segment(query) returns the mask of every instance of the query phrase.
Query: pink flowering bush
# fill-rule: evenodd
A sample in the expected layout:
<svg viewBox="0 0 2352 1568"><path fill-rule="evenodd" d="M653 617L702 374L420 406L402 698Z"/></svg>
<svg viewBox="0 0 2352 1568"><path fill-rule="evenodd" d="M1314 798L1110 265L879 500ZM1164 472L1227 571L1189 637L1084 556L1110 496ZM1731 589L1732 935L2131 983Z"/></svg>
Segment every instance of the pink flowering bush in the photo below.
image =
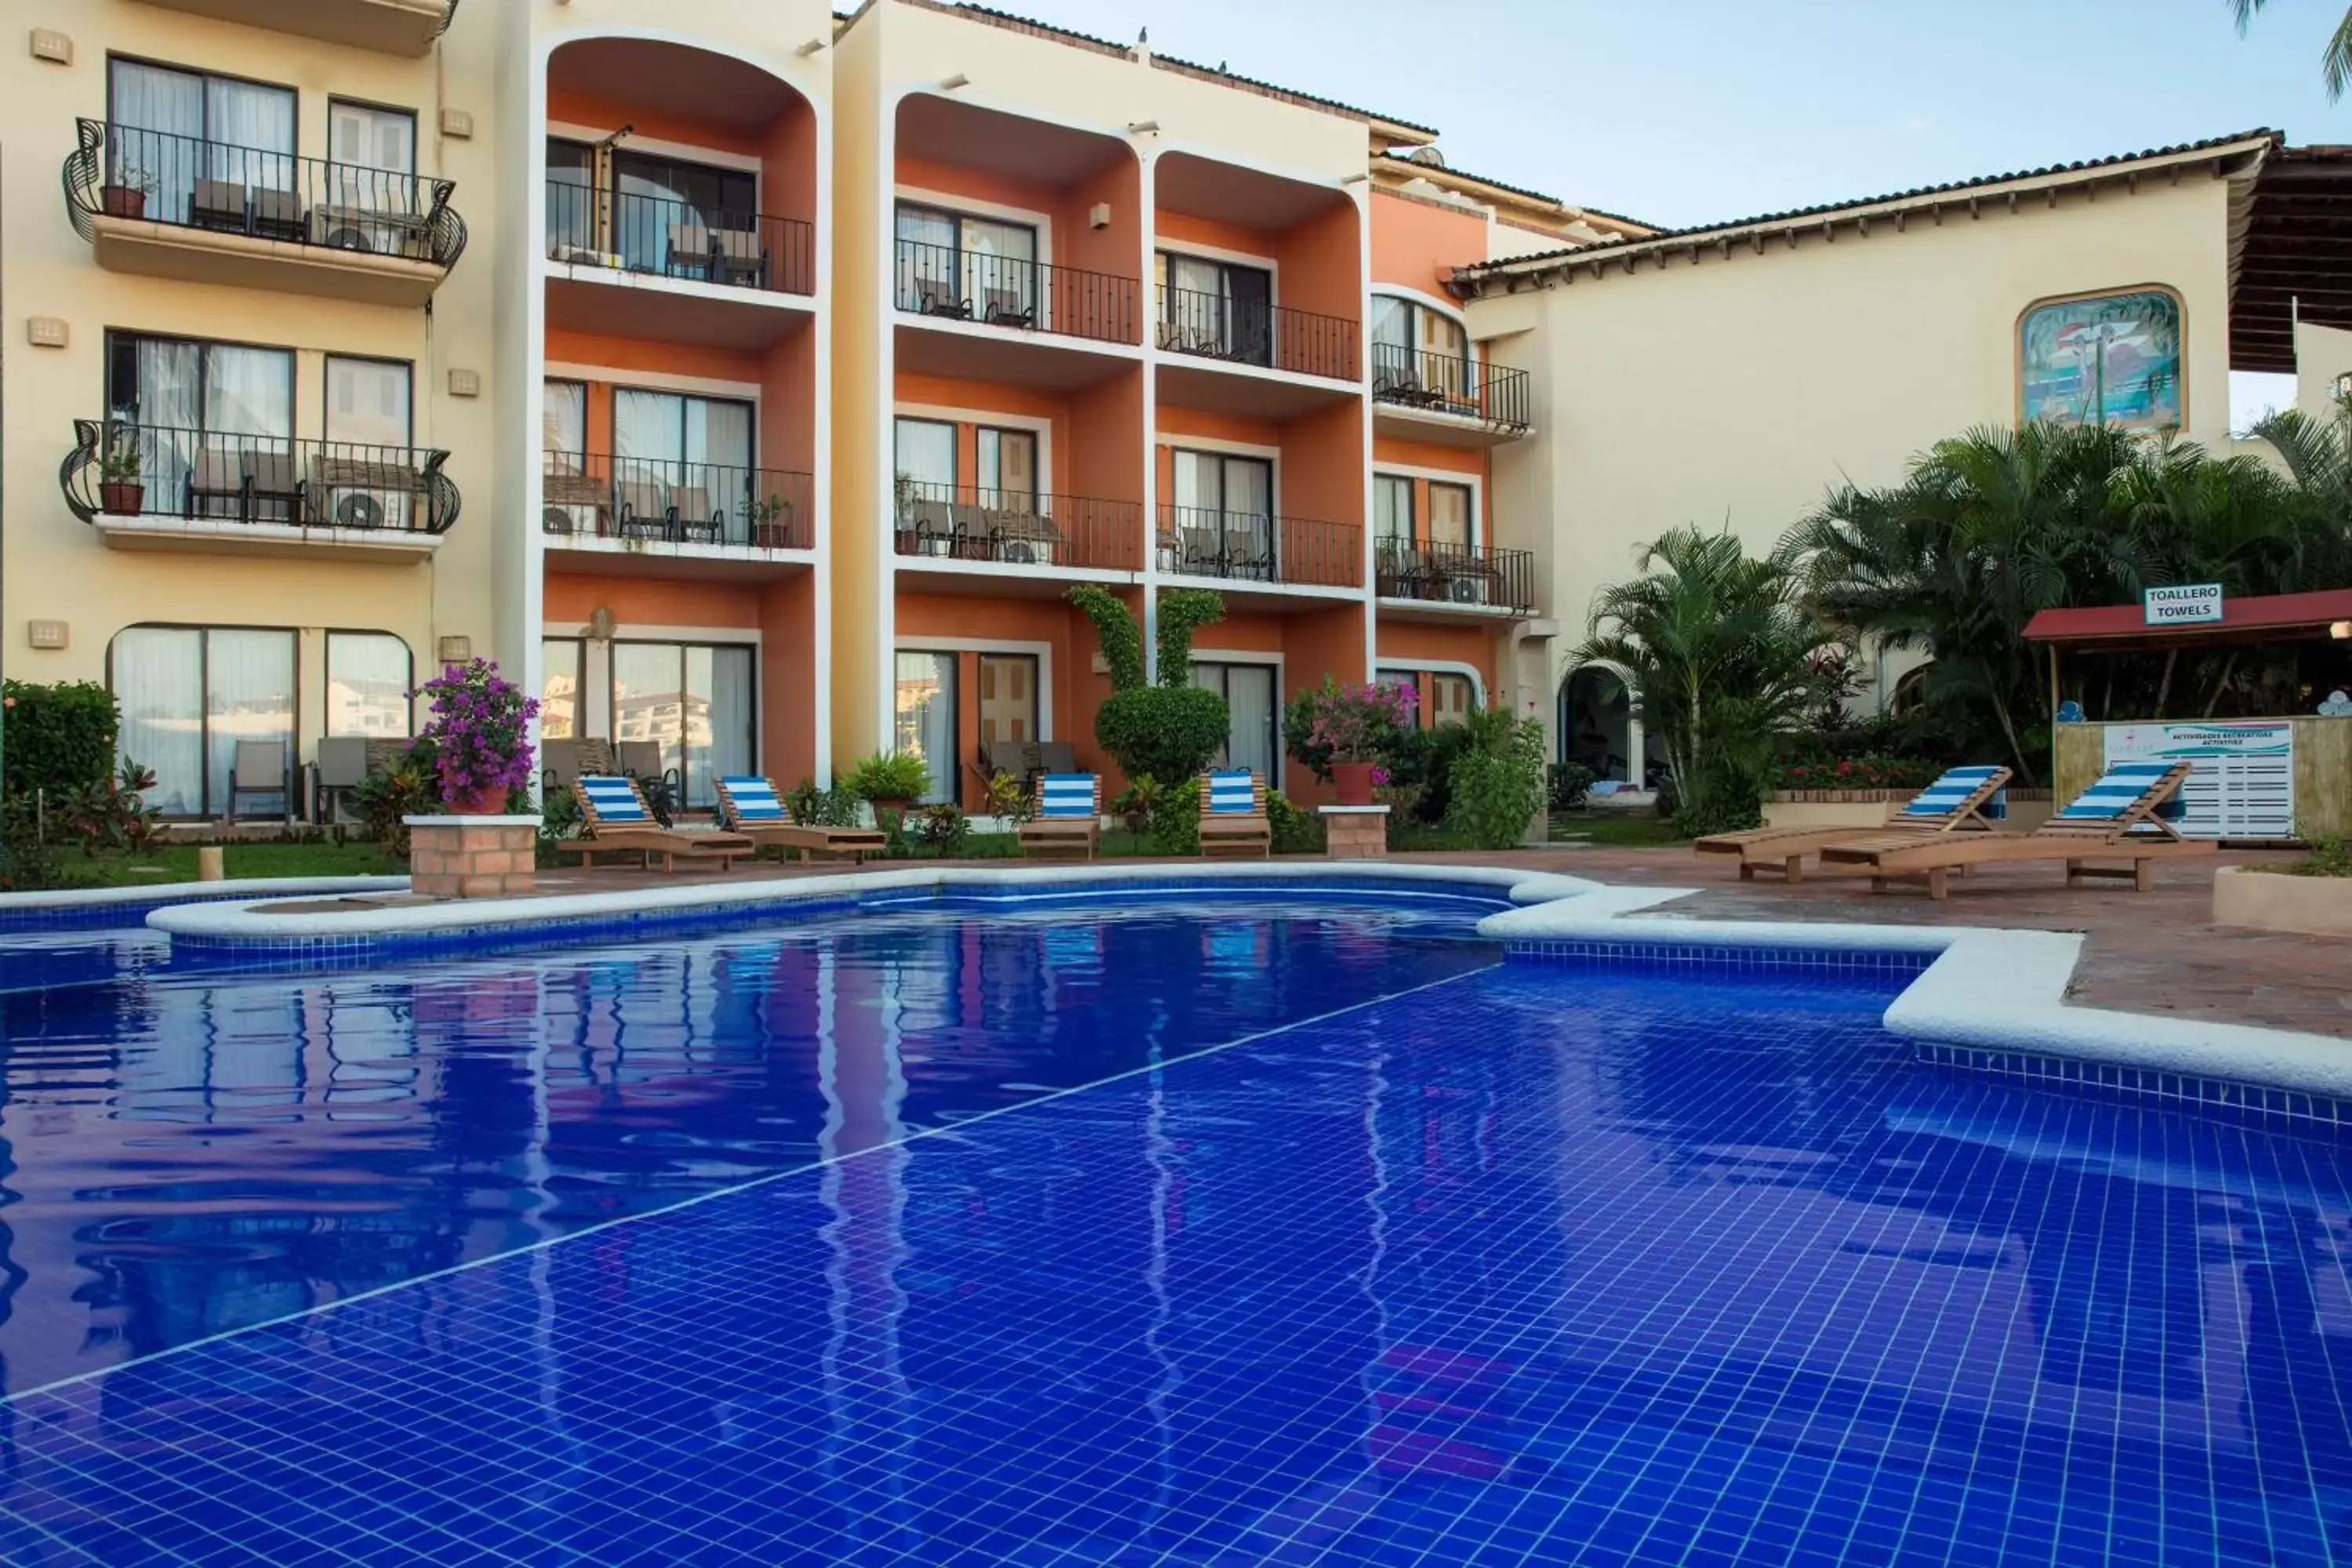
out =
<svg viewBox="0 0 2352 1568"><path fill-rule="evenodd" d="M1378 682L1342 685L1327 676L1321 686L1295 698L1286 717L1294 755L1326 777L1333 763L1369 763L1380 761L1395 736L1412 728L1418 696L1412 685Z"/></svg>
<svg viewBox="0 0 2352 1568"><path fill-rule="evenodd" d="M495 663L478 658L465 666L448 666L440 677L425 684L420 692L430 699L431 718L423 735L433 742L442 799L453 802L491 791L527 787L532 780L534 755L528 739L529 724L539 710L539 702L499 676Z"/></svg>

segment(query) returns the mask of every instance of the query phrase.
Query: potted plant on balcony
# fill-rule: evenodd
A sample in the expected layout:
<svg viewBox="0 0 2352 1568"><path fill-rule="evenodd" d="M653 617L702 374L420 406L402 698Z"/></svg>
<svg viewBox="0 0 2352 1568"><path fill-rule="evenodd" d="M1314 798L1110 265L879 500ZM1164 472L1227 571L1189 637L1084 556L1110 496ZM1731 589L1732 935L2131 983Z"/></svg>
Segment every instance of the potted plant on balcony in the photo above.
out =
<svg viewBox="0 0 2352 1568"><path fill-rule="evenodd" d="M1418 696L1412 686L1381 682L1342 685L1327 676L1321 687L1297 699L1290 718L1295 751L1303 760L1319 759L1319 771L1328 771L1341 805L1366 806L1373 804L1374 775L1385 748L1397 734L1412 726Z"/></svg>
<svg viewBox="0 0 2352 1568"><path fill-rule="evenodd" d="M929 763L919 755L903 752L876 752L863 759L853 768L844 783L850 793L866 801L874 810L877 827L891 832L915 801L929 791L932 783Z"/></svg>
<svg viewBox="0 0 2352 1568"><path fill-rule="evenodd" d="M100 493L101 511L115 516L138 516L143 511L144 487L142 479L142 458L136 438L128 431L116 431L100 460Z"/></svg>
<svg viewBox="0 0 2352 1568"><path fill-rule="evenodd" d="M100 191L101 212L108 216L130 219L142 219L147 198L157 188L153 175L134 168L117 170L116 178L102 185Z"/></svg>
<svg viewBox="0 0 2352 1568"><path fill-rule="evenodd" d="M423 734L435 743L435 761L443 805L454 815L492 815L504 810L510 790L527 787L532 779L533 752L528 738L530 722L539 710L539 702L499 676L496 664L478 658L466 666L451 665L421 689L430 700L432 717Z"/></svg>
<svg viewBox="0 0 2352 1568"><path fill-rule="evenodd" d="M748 510L751 530L751 542L757 547L766 549L790 548L792 544L792 506L780 495L772 493L762 500L749 503Z"/></svg>

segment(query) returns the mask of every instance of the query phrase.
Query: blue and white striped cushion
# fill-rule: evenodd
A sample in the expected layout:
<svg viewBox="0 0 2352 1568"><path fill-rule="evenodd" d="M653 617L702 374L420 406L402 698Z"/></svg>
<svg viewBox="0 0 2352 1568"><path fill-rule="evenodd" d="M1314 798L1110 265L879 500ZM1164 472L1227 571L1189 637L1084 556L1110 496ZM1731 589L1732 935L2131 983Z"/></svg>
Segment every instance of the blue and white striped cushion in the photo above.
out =
<svg viewBox="0 0 2352 1568"><path fill-rule="evenodd" d="M1915 817L1948 816L1999 770L1991 765L1950 768L1902 807L1898 816ZM1987 816L2005 815L2005 802L2000 810L1987 809Z"/></svg>
<svg viewBox="0 0 2352 1568"><path fill-rule="evenodd" d="M733 817L741 822L771 823L784 821L787 813L769 780L761 775L725 776L719 781L731 805Z"/></svg>
<svg viewBox="0 0 2352 1568"><path fill-rule="evenodd" d="M1089 773L1049 773L1042 776L1038 788L1039 816L1054 818L1084 818L1096 816L1096 777Z"/></svg>
<svg viewBox="0 0 2352 1568"><path fill-rule="evenodd" d="M1256 810L1255 773L1248 770L1224 770L1210 773L1209 810L1213 814L1251 814Z"/></svg>
<svg viewBox="0 0 2352 1568"><path fill-rule="evenodd" d="M649 819L649 815L639 803L633 782L626 777L609 775L583 775L578 782L578 789L599 820L607 823L644 822Z"/></svg>
<svg viewBox="0 0 2352 1568"><path fill-rule="evenodd" d="M2172 764L2162 763L2128 763L2113 764L2106 773L2057 814L2060 818L2070 820L2112 820L2144 795L2150 785L2168 773Z"/></svg>

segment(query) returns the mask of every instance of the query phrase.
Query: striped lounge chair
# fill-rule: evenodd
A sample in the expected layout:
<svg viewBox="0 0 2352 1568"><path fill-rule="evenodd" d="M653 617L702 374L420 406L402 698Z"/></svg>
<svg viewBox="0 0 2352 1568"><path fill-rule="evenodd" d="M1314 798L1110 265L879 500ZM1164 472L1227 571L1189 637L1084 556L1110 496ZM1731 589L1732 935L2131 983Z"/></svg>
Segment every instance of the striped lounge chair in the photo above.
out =
<svg viewBox="0 0 2352 1568"><path fill-rule="evenodd" d="M1837 844L1862 839L1879 840L1906 835L1927 838L1944 834L1990 831L1995 821L2006 816L2005 790L2011 771L1995 764L1950 768L1904 805L1887 823L1879 826L1799 826L1769 827L1711 836L1694 840L1693 850L1698 857L1727 856L1738 858L1741 880L1752 879L1759 868L1778 868L1788 882L1800 881L1803 857Z"/></svg>
<svg viewBox="0 0 2352 1568"><path fill-rule="evenodd" d="M1204 858L1225 854L1271 857L1271 826L1265 783L1251 770L1217 770L1200 775L1199 837Z"/></svg>
<svg viewBox="0 0 2352 1568"><path fill-rule="evenodd" d="M728 775L717 780L718 813L724 826L751 841L756 852L773 847L805 862L816 855L847 855L859 864L867 853L881 854L887 847L887 835L877 830L796 824L791 818L771 779L758 775Z"/></svg>
<svg viewBox="0 0 2352 1568"><path fill-rule="evenodd" d="M660 826L647 807L636 780L624 775L583 774L574 786L583 818L583 837L559 842L558 852L577 856L584 868L600 853L636 853L648 869L658 857L664 871L674 871L677 859L718 860L723 868L731 868L731 860L755 853L750 839L730 833L680 830Z"/></svg>
<svg viewBox="0 0 2352 1568"><path fill-rule="evenodd" d="M1948 873L1956 868L2000 861L2060 860L2065 863L2067 887L2095 878L2130 878L2138 891L2151 888L2154 861L2210 854L2217 847L2211 840L2185 840L2172 823L2182 813L2177 795L2189 770L2189 762L2118 763L2041 827L2030 833L1952 833L1923 839L1916 835L1853 840L1821 850L1824 868L1843 867L1871 875L1874 891L1883 891L1895 879L1924 879L1931 900L1946 898Z"/></svg>
<svg viewBox="0 0 2352 1568"><path fill-rule="evenodd" d="M1102 830L1100 779L1093 773L1053 773L1041 776L1035 793L1036 816L1020 827L1016 837L1024 858L1073 854L1090 861L1097 851Z"/></svg>

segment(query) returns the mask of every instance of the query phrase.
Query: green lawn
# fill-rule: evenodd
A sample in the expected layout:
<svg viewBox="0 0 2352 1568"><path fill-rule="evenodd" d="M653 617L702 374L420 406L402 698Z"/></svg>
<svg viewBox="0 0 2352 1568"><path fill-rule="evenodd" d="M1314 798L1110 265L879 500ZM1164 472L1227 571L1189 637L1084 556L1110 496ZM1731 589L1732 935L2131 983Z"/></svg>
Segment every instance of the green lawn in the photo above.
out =
<svg viewBox="0 0 2352 1568"><path fill-rule="evenodd" d="M372 843L304 844L265 843L226 845L224 867L228 879L375 875L405 869L389 861L380 846ZM143 856L112 853L92 857L70 849L60 858L59 869L68 884L119 886L190 881L196 879L196 846L171 846Z"/></svg>
<svg viewBox="0 0 2352 1568"><path fill-rule="evenodd" d="M1672 823L1648 813L1632 814L1595 812L1574 816L1552 817L1551 841L1562 843L1584 843L1611 847L1661 847L1685 846L1689 840L1675 829Z"/></svg>

